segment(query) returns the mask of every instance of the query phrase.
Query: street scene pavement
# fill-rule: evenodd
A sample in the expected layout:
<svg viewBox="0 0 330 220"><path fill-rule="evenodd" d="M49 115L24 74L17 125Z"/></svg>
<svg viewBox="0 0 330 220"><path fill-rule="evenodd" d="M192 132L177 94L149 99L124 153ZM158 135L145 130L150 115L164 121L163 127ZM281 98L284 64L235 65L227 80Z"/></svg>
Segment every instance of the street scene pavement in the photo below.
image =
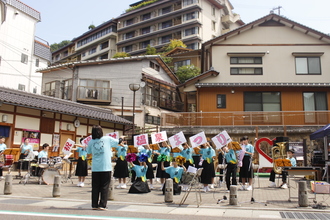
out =
<svg viewBox="0 0 330 220"><path fill-rule="evenodd" d="M173 196L173 202L165 202L165 197L159 189L161 183L154 184L155 189L146 194L128 194L130 183L127 184L127 189L114 189L113 196L113 200L108 200L108 212L115 211L120 211L129 214L139 213L154 214L153 219L161 219L166 213L166 219L182 219L186 215L198 218L198 216L211 217L262 218L270 218L279 219L283 218L306 219L306 214L311 219L330 219L330 213L328 209L329 198L329 194L313 194L308 188L308 207L299 207L298 200L298 182L303 177L297 177L291 180L291 197L289 202L289 189L273 188L268 187L269 183L268 178L255 177L254 182L254 190L250 191L237 191L237 205L229 205L229 200L230 196L224 184L219 184L219 180L216 178L217 185L210 192L200 192L193 187L184 203L180 207L180 203L186 192ZM77 187L77 177L66 178L62 175L62 182L60 186L60 196L55 198L53 195L53 185L38 184L38 177L31 177L27 183L20 183L21 179L16 178L17 172L14 171L10 173L13 177L12 186L12 194L8 195L4 195L4 190L0 190L0 204L2 212L5 204L18 204L30 207L52 208L57 210L62 209L73 208L77 211L73 212L78 214L85 210L91 210L90 197L91 199L91 174L87 177L84 187ZM0 182L0 189L5 189L5 179ZM115 188L119 183L114 180ZM199 205L198 200L200 194L201 200ZM94 211L93 214L99 214L99 211Z"/></svg>

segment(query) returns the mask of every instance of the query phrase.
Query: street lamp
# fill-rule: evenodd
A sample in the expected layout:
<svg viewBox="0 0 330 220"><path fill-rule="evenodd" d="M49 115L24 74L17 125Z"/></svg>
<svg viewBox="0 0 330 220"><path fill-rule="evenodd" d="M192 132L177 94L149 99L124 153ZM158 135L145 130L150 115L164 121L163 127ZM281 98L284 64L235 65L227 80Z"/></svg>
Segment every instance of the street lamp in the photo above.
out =
<svg viewBox="0 0 330 220"><path fill-rule="evenodd" d="M135 132L135 92L139 90L140 88L140 84L131 83L133 84L129 84L129 87L132 92L133 90L133 118L132 123L133 121L133 126L132 131L133 129L132 136L132 140Z"/></svg>

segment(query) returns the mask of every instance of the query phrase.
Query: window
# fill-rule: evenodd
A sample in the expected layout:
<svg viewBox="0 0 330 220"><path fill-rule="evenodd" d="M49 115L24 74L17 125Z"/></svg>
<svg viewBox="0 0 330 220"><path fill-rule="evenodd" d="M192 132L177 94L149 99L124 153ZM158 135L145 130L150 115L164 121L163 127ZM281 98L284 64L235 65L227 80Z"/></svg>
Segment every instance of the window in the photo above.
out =
<svg viewBox="0 0 330 220"><path fill-rule="evenodd" d="M142 15L141 21L142 20L144 20L142 21L147 20L151 18L151 13L149 13Z"/></svg>
<svg viewBox="0 0 330 220"><path fill-rule="evenodd" d="M150 40L146 40L148 41L141 42L141 48L143 48L143 49L147 47L149 44L150 46Z"/></svg>
<svg viewBox="0 0 330 220"><path fill-rule="evenodd" d="M110 81L97 80L89 79L80 79L79 84L78 90L77 99L81 99L86 100L86 99L91 100L96 100L101 101L99 100L108 101L110 100L110 92L111 90L110 85Z"/></svg>
<svg viewBox="0 0 330 220"><path fill-rule="evenodd" d="M215 16L216 12L216 8L214 7L212 7L212 15Z"/></svg>
<svg viewBox="0 0 330 220"><path fill-rule="evenodd" d="M126 26L132 25L134 23L134 19L133 18L126 21Z"/></svg>
<svg viewBox="0 0 330 220"><path fill-rule="evenodd" d="M126 46L122 48L123 53L124 52L128 52L127 53L132 51L133 49L132 45L128 45L130 46Z"/></svg>
<svg viewBox="0 0 330 220"><path fill-rule="evenodd" d="M183 66L190 65L191 61L189 60L184 60L182 61L174 62L174 71L177 71L179 67Z"/></svg>
<svg viewBox="0 0 330 220"><path fill-rule="evenodd" d="M162 22L161 25L162 30L163 29L169 27L173 26L172 25L172 20L170 20L168 21Z"/></svg>
<svg viewBox="0 0 330 220"><path fill-rule="evenodd" d="M132 31L125 34L125 39L129 39L134 37L135 33L135 31Z"/></svg>
<svg viewBox="0 0 330 220"><path fill-rule="evenodd" d="M230 57L230 64L262 64L262 57Z"/></svg>
<svg viewBox="0 0 330 220"><path fill-rule="evenodd" d="M100 45L100 50L104 49L109 47L109 41L107 41L103 43Z"/></svg>
<svg viewBox="0 0 330 220"><path fill-rule="evenodd" d="M101 37L112 32L116 32L117 31L117 27L114 25L113 24L112 26L105 28L92 35L85 38L77 42L77 47L80 47L84 45Z"/></svg>
<svg viewBox="0 0 330 220"><path fill-rule="evenodd" d="M108 54L107 53L105 54L101 56L100 55L100 60L107 59L108 59Z"/></svg>
<svg viewBox="0 0 330 220"><path fill-rule="evenodd" d="M198 27L192 27L194 28L186 29L184 32L184 36L188 36L196 34L198 34Z"/></svg>
<svg viewBox="0 0 330 220"><path fill-rule="evenodd" d="M244 110L247 111L281 111L281 93L279 92L245 92L244 95Z"/></svg>
<svg viewBox="0 0 330 220"><path fill-rule="evenodd" d="M145 123L149 124L160 125L160 117L148 115L145 115Z"/></svg>
<svg viewBox="0 0 330 220"><path fill-rule="evenodd" d="M212 21L212 30L215 31L216 29L216 22L214 21Z"/></svg>
<svg viewBox="0 0 330 220"><path fill-rule="evenodd" d="M161 9L161 14L166 14L171 12L172 7L170 6L166 7Z"/></svg>
<svg viewBox="0 0 330 220"><path fill-rule="evenodd" d="M198 12L193 12L185 14L184 19L186 21L190 20L195 19L197 18Z"/></svg>
<svg viewBox="0 0 330 220"><path fill-rule="evenodd" d="M184 6L190 5L198 2L197 1L197 0L184 0L183 3Z"/></svg>
<svg viewBox="0 0 330 220"><path fill-rule="evenodd" d="M233 75L262 75L262 68L257 68L249 67L243 68L233 67L231 68L230 69L230 74Z"/></svg>
<svg viewBox="0 0 330 220"><path fill-rule="evenodd" d="M68 55L68 51L64 51L66 52L63 52L63 57L69 56Z"/></svg>
<svg viewBox="0 0 330 220"><path fill-rule="evenodd" d="M93 48L90 50L89 51L89 55L95 53L96 53L96 48L97 47Z"/></svg>
<svg viewBox="0 0 330 220"><path fill-rule="evenodd" d="M226 95L222 94L218 94L217 97L217 108L226 108Z"/></svg>
<svg viewBox="0 0 330 220"><path fill-rule="evenodd" d="M69 80L65 80L64 83L63 99L70 100L71 100L72 96L72 79L67 79Z"/></svg>
<svg viewBox="0 0 330 220"><path fill-rule="evenodd" d="M150 33L151 28L149 27L151 26L147 27L141 29L141 33L144 34Z"/></svg>
<svg viewBox="0 0 330 220"><path fill-rule="evenodd" d="M82 55L82 57L85 57L86 56L86 52L83 52Z"/></svg>
<svg viewBox="0 0 330 220"><path fill-rule="evenodd" d="M25 91L25 85L21 84L18 84L18 90Z"/></svg>
<svg viewBox="0 0 330 220"><path fill-rule="evenodd" d="M303 93L304 107L304 111L312 111L307 114L305 114L305 122L310 123L316 123L314 122L323 123L328 123L327 120L327 113L318 113L313 111L327 111L328 107L327 106L327 96L326 92L305 92Z"/></svg>
<svg viewBox="0 0 330 220"><path fill-rule="evenodd" d="M35 65L37 67L39 67L39 59L37 57Z"/></svg>
<svg viewBox="0 0 330 220"><path fill-rule="evenodd" d="M45 83L45 87L44 92L45 95L55 97L56 83L56 81L52 81L54 82Z"/></svg>
<svg viewBox="0 0 330 220"><path fill-rule="evenodd" d="M169 43L172 38L172 35L169 35L161 37L160 42L163 44Z"/></svg>
<svg viewBox="0 0 330 220"><path fill-rule="evenodd" d="M160 67L157 63L156 65L155 63L150 61L149 66L153 69L154 69L159 72L160 71Z"/></svg>
<svg viewBox="0 0 330 220"><path fill-rule="evenodd" d="M296 64L296 74L298 75L303 74L301 75L308 74L312 75L315 74L321 74L321 70L320 57L297 57L295 58Z"/></svg>
<svg viewBox="0 0 330 220"><path fill-rule="evenodd" d="M199 48L199 43L193 43L185 45L187 46L187 49L191 49L195 50Z"/></svg>
<svg viewBox="0 0 330 220"><path fill-rule="evenodd" d="M21 56L21 62L25 64L29 63L28 62L28 55L22 53Z"/></svg>

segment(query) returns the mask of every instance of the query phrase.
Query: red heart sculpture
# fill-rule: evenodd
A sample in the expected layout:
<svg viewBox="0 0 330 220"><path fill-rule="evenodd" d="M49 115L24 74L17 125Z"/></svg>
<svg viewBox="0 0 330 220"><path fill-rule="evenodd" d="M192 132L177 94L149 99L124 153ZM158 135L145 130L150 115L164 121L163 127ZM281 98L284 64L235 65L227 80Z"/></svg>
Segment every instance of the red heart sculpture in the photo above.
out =
<svg viewBox="0 0 330 220"><path fill-rule="evenodd" d="M260 149L260 143L264 141L268 143L272 146L273 146L273 141L268 138L262 138L258 139L255 145L255 147L258 153L261 155L267 160L271 163L273 163L273 159L266 154L265 152Z"/></svg>

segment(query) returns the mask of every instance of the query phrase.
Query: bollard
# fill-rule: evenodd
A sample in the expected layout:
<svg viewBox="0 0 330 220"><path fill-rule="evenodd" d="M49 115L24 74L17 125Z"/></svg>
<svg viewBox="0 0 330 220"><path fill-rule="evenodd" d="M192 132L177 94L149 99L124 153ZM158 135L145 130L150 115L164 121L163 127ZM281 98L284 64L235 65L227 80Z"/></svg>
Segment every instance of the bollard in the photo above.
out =
<svg viewBox="0 0 330 220"><path fill-rule="evenodd" d="M173 201L173 180L171 179L166 179L165 186L165 202L172 203Z"/></svg>
<svg viewBox="0 0 330 220"><path fill-rule="evenodd" d="M60 197L60 190L61 180L61 176L59 175L55 175L54 177L53 192L53 197Z"/></svg>
<svg viewBox="0 0 330 220"><path fill-rule="evenodd" d="M11 174L7 174L5 179L4 190L4 194L7 195L13 194L12 193L12 176Z"/></svg>
<svg viewBox="0 0 330 220"><path fill-rule="evenodd" d="M237 205L238 201L237 196L237 186L235 185L231 185L230 188L229 204L232 205Z"/></svg>
<svg viewBox="0 0 330 220"><path fill-rule="evenodd" d="M114 200L114 184L115 180L114 182L113 178L111 178L110 181L108 195L108 200Z"/></svg>
<svg viewBox="0 0 330 220"><path fill-rule="evenodd" d="M307 183L304 181L299 181L298 184L299 184L298 187L298 203L300 207L308 207L308 200L307 187Z"/></svg>

